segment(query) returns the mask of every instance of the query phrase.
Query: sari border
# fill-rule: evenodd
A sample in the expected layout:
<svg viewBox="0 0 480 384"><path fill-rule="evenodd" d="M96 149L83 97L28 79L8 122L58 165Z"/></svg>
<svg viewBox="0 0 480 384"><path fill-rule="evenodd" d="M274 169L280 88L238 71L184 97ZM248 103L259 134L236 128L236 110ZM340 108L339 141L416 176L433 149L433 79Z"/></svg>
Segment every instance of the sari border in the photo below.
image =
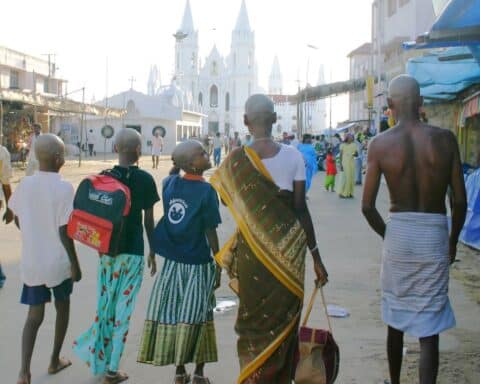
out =
<svg viewBox="0 0 480 384"><path fill-rule="evenodd" d="M241 371L238 379L236 384L241 384L251 375L266 362L266 361L278 348L285 340L297 323L300 317L300 311L292 320L290 323L274 341L266 348L253 360L244 367Z"/></svg>

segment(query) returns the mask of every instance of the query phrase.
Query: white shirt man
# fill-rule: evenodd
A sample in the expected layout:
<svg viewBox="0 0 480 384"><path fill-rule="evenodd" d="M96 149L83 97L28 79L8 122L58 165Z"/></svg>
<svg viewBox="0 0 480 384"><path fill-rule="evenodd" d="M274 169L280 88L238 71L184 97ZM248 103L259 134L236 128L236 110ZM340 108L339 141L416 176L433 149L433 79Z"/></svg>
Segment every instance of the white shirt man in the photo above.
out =
<svg viewBox="0 0 480 384"><path fill-rule="evenodd" d="M21 271L21 277L24 284L31 287L38 286L56 287L71 277L71 264L67 253L60 239L59 228L67 224L73 209L74 189L70 183L62 179L59 173L38 171L32 176L23 178L12 195L8 205L18 218L21 226L22 248Z"/></svg>

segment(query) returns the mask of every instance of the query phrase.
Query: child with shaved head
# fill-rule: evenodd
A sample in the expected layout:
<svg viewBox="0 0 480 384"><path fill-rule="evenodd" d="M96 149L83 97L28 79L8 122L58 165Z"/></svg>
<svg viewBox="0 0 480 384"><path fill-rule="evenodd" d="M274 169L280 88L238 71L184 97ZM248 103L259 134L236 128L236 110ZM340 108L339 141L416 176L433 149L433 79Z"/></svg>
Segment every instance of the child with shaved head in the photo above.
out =
<svg viewBox="0 0 480 384"><path fill-rule="evenodd" d="M119 157L119 164L111 171L117 175L119 180L129 188L131 196L131 208L124 224L124 237L119 255L100 255L98 267L98 280L97 285L98 293L97 312L93 325L74 342L74 352L87 364L94 375L105 373L103 383L107 384L118 383L129 379L126 374L118 371L120 361L128 335L130 319L142 281L144 266L144 248L142 216L149 244L149 265L155 273L154 254L152 248L152 239L154 227L153 206L159 199L155 181L151 175L135 166L141 154L141 137L137 131L128 128L120 130L115 139L115 144Z"/></svg>
<svg viewBox="0 0 480 384"><path fill-rule="evenodd" d="M219 248L216 228L220 222L219 203L216 192L202 177L203 172L212 167L208 154L199 142L191 140L178 144L173 153L174 166L170 176L163 181L163 195L164 215L155 230L154 239L154 251L165 259L162 270L157 278L151 294L138 358L139 362L161 366L176 365L174 384L185 384L190 382L190 376L186 373L185 364L194 362L196 366L192 381L193 384L206 384L210 382L203 372L204 364L217 361L216 337L213 320L213 309L215 305L214 289L220 284L220 272L212 257L212 252L217 254ZM179 175L180 170L184 170L184 175ZM155 259L149 261L155 266Z"/></svg>
<svg viewBox="0 0 480 384"><path fill-rule="evenodd" d="M34 175L23 178L11 197L8 204L15 215L15 221L21 232L22 244L21 275L24 284L20 302L30 306L23 332L22 343L21 368L17 384L31 384L30 364L37 333L44 317L45 303L50 302L53 293L57 315L56 319L54 345L48 373L54 374L71 365L70 361L59 357L69 320L70 296L72 292L73 283L81 280L81 272L73 242L67 235L66 227L73 208L74 190L72 185L61 178L58 172L63 165L65 148L61 139L52 134L43 134L36 139L35 154L39 164L39 170Z"/></svg>

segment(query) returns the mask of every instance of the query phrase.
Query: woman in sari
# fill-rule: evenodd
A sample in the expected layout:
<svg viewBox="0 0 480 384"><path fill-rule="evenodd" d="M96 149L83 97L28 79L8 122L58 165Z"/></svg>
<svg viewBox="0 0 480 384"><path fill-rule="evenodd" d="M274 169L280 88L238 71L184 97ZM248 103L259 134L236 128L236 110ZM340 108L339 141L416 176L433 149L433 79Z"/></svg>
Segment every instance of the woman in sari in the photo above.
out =
<svg viewBox="0 0 480 384"><path fill-rule="evenodd" d="M303 135L302 143L298 144L297 148L302 155L305 163L306 181L306 192L308 192L311 186L312 181L313 177L318 171L317 154L312 144L312 135L308 134Z"/></svg>
<svg viewBox="0 0 480 384"><path fill-rule="evenodd" d="M310 249L318 283L324 285L327 281L327 274L321 260L310 215L305 200L305 170L303 158L296 148L273 142L271 135L272 125L276 120L273 103L266 95L253 95L247 100L244 120L254 138L253 144L249 147L236 148L210 179L211 184L219 193L223 201L229 208L238 226L238 230L216 256L217 262L227 270L232 280L230 285L237 292L240 302L235 330L239 336L237 346L241 370L237 383L260 384L265 383L290 384L295 372L298 343L298 327L303 301L304 270L306 249Z"/></svg>
<svg viewBox="0 0 480 384"><path fill-rule="evenodd" d="M345 143L341 144L340 149L340 160L343 172L342 184L339 193L339 198L353 198L354 189L355 181L355 158L358 154L357 149L357 145L354 141L353 134L347 134L346 138Z"/></svg>

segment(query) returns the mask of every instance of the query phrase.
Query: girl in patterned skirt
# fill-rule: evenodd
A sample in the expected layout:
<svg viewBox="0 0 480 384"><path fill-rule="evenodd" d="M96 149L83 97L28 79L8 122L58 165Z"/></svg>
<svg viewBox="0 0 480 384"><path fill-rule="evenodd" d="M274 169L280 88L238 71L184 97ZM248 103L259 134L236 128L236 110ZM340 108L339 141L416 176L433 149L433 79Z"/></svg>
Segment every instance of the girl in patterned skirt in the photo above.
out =
<svg viewBox="0 0 480 384"><path fill-rule="evenodd" d="M190 383L190 377L185 370L185 363L196 363L192 384L207 384L211 382L203 373L204 363L217 361L216 339L213 318L213 309L215 305L214 290L220 285L220 269L216 266L211 253L217 253L219 248L216 227L220 224L219 203L215 190L202 177L203 172L211 167L208 154L199 142L190 140L177 145L172 156L174 166L170 174L163 182L163 193L164 215L156 227L153 240L155 252L165 259L161 273L157 277L151 294L137 362L161 366L174 364L176 368L174 384ZM151 257L148 263L153 266L152 275L156 272L155 258ZM180 176L180 170L184 170L184 175Z"/></svg>

